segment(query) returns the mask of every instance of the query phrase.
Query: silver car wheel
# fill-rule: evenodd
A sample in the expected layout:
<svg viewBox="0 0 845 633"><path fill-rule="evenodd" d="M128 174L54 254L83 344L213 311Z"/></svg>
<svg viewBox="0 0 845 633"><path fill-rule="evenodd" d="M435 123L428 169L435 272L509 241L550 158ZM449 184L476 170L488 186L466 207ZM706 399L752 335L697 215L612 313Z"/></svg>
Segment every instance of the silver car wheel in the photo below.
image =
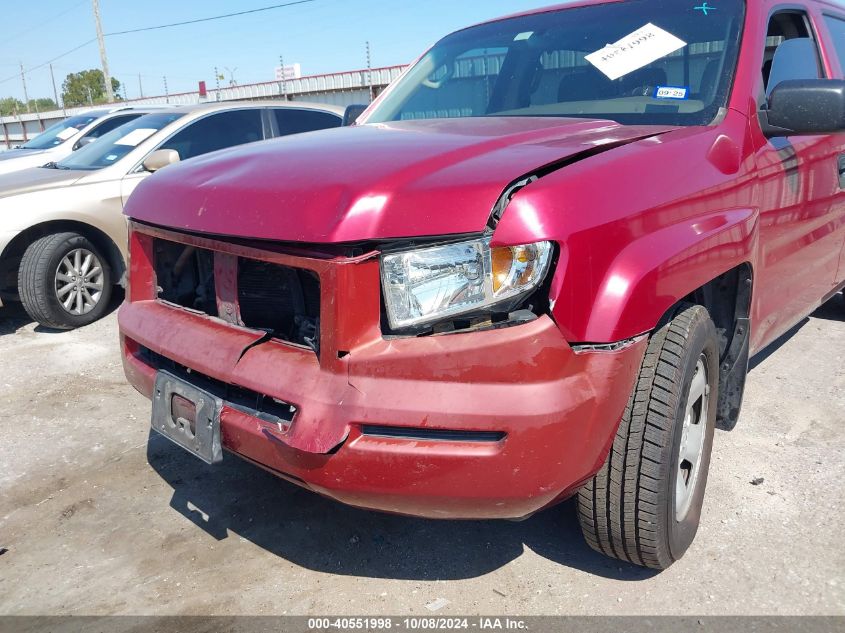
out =
<svg viewBox="0 0 845 633"><path fill-rule="evenodd" d="M677 521L683 521L690 509L700 471L707 429L709 393L710 389L706 359L703 353L697 363L688 394L678 458L678 470L676 477L675 508Z"/></svg>
<svg viewBox="0 0 845 633"><path fill-rule="evenodd" d="M83 315L92 311L99 302L102 296L104 287L104 273L102 265L97 256L92 252L83 248L78 248L67 253L60 262L55 275L55 289L57 298L65 311L73 315Z"/></svg>

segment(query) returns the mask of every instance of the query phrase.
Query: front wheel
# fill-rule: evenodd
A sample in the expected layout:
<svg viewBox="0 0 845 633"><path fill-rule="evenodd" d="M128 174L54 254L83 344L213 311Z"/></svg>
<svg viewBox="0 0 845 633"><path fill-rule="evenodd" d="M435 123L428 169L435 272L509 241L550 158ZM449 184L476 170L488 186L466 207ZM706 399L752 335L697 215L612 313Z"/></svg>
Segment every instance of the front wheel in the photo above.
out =
<svg viewBox="0 0 845 633"><path fill-rule="evenodd" d="M717 409L719 377L719 348L716 330L707 310L703 306L685 305L675 317L652 336L633 392L605 464L597 475L578 493L578 512L583 534L592 548L609 556L651 568L664 569L682 557L691 544L698 529L709 467Z"/></svg>
<svg viewBox="0 0 845 633"><path fill-rule="evenodd" d="M79 234L68 232L48 235L37 240L26 249L19 268L18 279L18 291L25 310L32 319L45 326L57 329L72 329L90 324L102 317L107 309L112 290L111 272L106 259L87 238Z"/></svg>

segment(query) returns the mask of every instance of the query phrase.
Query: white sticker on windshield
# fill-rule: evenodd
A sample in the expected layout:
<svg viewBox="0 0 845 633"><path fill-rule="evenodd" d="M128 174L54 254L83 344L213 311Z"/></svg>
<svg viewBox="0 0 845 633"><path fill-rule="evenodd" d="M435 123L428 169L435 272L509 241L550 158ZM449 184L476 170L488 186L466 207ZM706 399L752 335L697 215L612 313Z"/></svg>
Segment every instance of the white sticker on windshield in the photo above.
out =
<svg viewBox="0 0 845 633"><path fill-rule="evenodd" d="M73 127L68 127L61 131L57 134L57 138L61 139L62 141L66 141L74 136L79 133L79 130Z"/></svg>
<svg viewBox="0 0 845 633"><path fill-rule="evenodd" d="M532 31L530 32L526 32L520 33L515 37L513 41L524 41L528 40L533 36L534 32Z"/></svg>
<svg viewBox="0 0 845 633"><path fill-rule="evenodd" d="M585 59L610 79L614 80L641 68L669 54L686 46L685 42L668 32L652 24L648 24L616 42L608 45L602 49L586 56Z"/></svg>
<svg viewBox="0 0 845 633"><path fill-rule="evenodd" d="M141 143L152 135L158 131L156 129L146 128L139 128L130 132L115 142L116 145L121 145L134 147Z"/></svg>

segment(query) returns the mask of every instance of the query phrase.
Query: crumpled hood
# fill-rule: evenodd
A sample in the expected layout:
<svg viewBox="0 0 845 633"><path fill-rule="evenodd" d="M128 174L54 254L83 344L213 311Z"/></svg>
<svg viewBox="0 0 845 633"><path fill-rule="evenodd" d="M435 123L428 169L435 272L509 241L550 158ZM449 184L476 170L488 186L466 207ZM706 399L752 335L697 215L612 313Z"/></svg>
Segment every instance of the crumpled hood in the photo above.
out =
<svg viewBox="0 0 845 633"><path fill-rule="evenodd" d="M238 237L316 243L330 243L481 232L494 205L509 184L534 170L607 144L619 144L674 129L654 126L624 126L608 121L575 119L499 117L397 122L327 130L230 149L161 170L138 187L128 202L126 213L137 220L197 232Z"/></svg>
<svg viewBox="0 0 845 633"><path fill-rule="evenodd" d="M6 174L0 174L0 198L8 197L26 193L58 187L71 185L90 172L84 171L52 169L37 167L33 167Z"/></svg>

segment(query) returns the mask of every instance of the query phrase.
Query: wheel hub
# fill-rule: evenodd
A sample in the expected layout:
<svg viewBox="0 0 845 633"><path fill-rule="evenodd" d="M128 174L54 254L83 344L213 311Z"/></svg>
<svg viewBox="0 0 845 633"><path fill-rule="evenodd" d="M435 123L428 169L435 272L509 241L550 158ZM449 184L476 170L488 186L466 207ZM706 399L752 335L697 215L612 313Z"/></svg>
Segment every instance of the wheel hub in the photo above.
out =
<svg viewBox="0 0 845 633"><path fill-rule="evenodd" d="M57 299L64 310L69 313L77 316L90 313L98 304L101 300L104 288L104 274L102 264L96 255L88 249L80 248L71 251L64 256L57 267L54 285Z"/></svg>
<svg viewBox="0 0 845 633"><path fill-rule="evenodd" d="M675 505L676 521L683 521L690 509L700 472L707 427L710 386L705 355L702 354L697 363L687 396L687 404L681 434L678 459L678 471L676 475Z"/></svg>

